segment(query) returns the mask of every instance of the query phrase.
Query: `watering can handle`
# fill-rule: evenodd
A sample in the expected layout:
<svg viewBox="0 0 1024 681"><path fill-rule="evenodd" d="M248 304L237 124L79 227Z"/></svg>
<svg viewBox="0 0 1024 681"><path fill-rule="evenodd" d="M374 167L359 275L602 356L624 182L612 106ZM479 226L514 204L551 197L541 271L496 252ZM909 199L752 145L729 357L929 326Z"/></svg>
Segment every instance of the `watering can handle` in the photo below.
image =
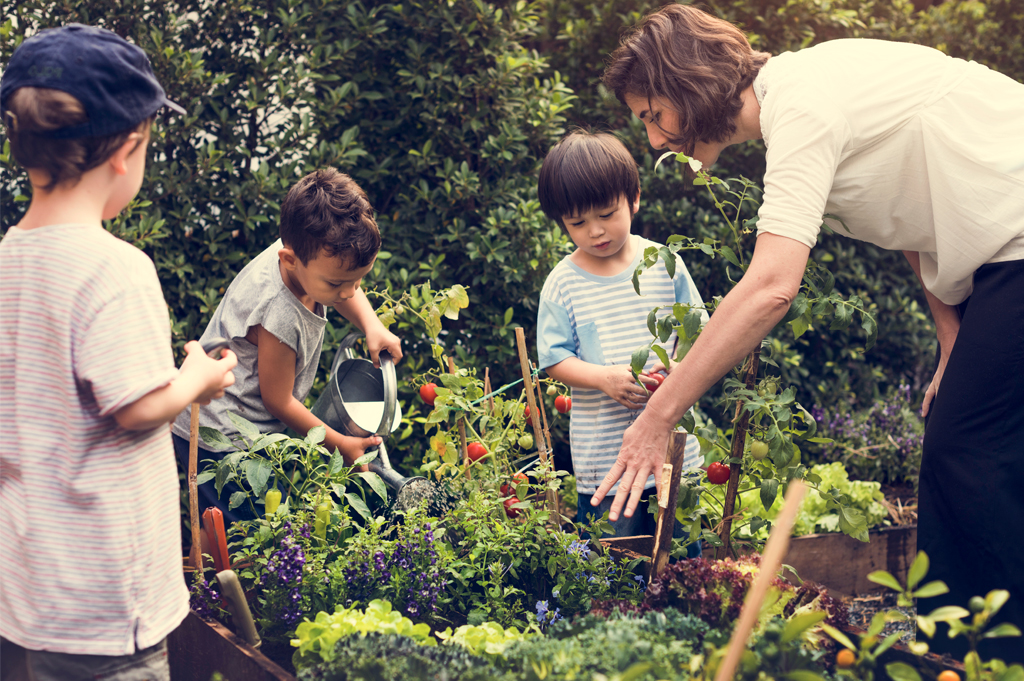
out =
<svg viewBox="0 0 1024 681"><path fill-rule="evenodd" d="M374 434L386 440L391 430L397 407L397 377L391 354L385 350L381 350L379 354L380 366L383 378L384 404L384 410L381 423ZM332 364L330 377L333 377L338 367L344 360L357 358L354 348L355 343L365 335L360 332L353 332L345 336L339 345Z"/></svg>

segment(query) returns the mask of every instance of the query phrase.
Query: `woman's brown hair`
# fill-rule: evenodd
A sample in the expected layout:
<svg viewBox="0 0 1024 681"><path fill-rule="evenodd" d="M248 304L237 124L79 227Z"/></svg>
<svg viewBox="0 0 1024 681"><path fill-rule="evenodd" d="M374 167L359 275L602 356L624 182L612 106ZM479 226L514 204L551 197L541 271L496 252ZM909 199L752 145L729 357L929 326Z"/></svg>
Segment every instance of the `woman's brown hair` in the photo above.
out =
<svg viewBox="0 0 1024 681"><path fill-rule="evenodd" d="M735 131L735 119L742 107L741 93L750 85L770 54L753 50L742 31L729 23L691 6L675 4L664 7L648 16L621 39L619 47L612 53L602 78L603 83L624 103L626 95L663 99L679 114L680 130L664 130L670 141L691 154L696 142L718 142L727 140Z"/></svg>
<svg viewBox="0 0 1024 681"><path fill-rule="evenodd" d="M144 132L153 122L152 116L134 128L109 136L74 139L55 139L45 136L48 132L86 122L88 117L79 101L71 95L59 90L45 88L21 87L9 96L3 111L3 120L14 157L23 168L45 170L49 176L49 182L39 188L48 192L64 181L76 183L84 173L102 164L135 132Z"/></svg>

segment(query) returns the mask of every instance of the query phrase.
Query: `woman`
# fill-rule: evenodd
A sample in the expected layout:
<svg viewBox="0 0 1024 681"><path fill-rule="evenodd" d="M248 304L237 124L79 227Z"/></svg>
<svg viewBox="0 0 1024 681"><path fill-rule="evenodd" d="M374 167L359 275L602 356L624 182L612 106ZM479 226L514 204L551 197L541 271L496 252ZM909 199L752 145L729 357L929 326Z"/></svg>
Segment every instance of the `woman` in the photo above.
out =
<svg viewBox="0 0 1024 681"><path fill-rule="evenodd" d="M652 147L688 153L709 167L726 146L763 137L767 149L765 187L754 254L745 276L720 304L695 345L625 434L618 460L592 499L596 505L620 482L610 515L633 514L649 474L662 464L670 430L699 397L758 345L790 308L825 213L843 220L826 220L836 233L904 252L922 284L935 321L941 350L937 369L921 410L928 415L920 483L919 547L931 556L931 578L946 581L951 594L921 603L925 612L946 603L965 606L970 597L997 588L1009 589L1012 597L999 616L1024 627L1024 496L1015 487L1024 480L1024 86L981 65L950 58L928 47L871 40L839 40L775 57L753 51L740 30L690 6L670 5L647 17L615 50L602 79L645 125ZM981 655L1024 661L1022 639L985 640ZM950 641L941 631L931 647L963 655L963 637Z"/></svg>

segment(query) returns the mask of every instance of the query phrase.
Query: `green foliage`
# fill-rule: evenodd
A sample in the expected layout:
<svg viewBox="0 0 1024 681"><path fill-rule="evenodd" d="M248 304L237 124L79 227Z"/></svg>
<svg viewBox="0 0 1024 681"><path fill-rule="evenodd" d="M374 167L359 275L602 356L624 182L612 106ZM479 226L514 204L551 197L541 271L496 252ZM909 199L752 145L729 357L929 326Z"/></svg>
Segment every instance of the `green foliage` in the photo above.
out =
<svg viewBox="0 0 1024 681"><path fill-rule="evenodd" d="M423 646L407 636L371 632L362 637L352 636L342 638L335 644L334 657L331 661L300 668L297 675L299 681L379 681L383 679L407 679L411 681L489 681L497 676L496 671L485 659L474 656L456 646Z"/></svg>
<svg viewBox="0 0 1024 681"><path fill-rule="evenodd" d="M552 625L547 636L529 639L510 647L506 652L504 665L509 671L508 679L590 679L599 674L612 678L643 680L666 679L690 680L690 661L708 627L700 619L671 610L639 616L615 613L608 617L588 615L569 622L559 622Z"/></svg>
<svg viewBox="0 0 1024 681"><path fill-rule="evenodd" d="M416 624L393 609L388 601L374 600L369 603L364 610L339 606L333 614L320 611L312 622L307 620L299 624L295 632L296 638L291 641L291 645L298 649L293 656L293 663L297 669L324 661L332 661L336 656L335 644L342 638L358 634L363 636L371 632L409 637L421 645L437 646L437 640L433 637L427 624Z"/></svg>
<svg viewBox="0 0 1024 681"><path fill-rule="evenodd" d="M465 649L472 654L490 659L494 661L501 657L509 645L523 640L536 633L527 631L521 633L516 627L504 628L496 622L485 622L479 626L469 625L462 625L453 631L449 628L442 632L437 632L437 636L447 645L456 645Z"/></svg>

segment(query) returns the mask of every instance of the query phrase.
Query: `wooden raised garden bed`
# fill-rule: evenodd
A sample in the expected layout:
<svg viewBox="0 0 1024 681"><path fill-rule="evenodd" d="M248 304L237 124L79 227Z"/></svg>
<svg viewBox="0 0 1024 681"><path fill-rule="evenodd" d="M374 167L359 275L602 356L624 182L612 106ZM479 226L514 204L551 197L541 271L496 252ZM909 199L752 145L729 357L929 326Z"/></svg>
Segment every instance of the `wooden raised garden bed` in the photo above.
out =
<svg viewBox="0 0 1024 681"><path fill-rule="evenodd" d="M209 681L214 672L220 672L225 681L296 681L296 677L277 664L218 622L206 622L191 611L180 626L168 636L168 654L172 681Z"/></svg>

